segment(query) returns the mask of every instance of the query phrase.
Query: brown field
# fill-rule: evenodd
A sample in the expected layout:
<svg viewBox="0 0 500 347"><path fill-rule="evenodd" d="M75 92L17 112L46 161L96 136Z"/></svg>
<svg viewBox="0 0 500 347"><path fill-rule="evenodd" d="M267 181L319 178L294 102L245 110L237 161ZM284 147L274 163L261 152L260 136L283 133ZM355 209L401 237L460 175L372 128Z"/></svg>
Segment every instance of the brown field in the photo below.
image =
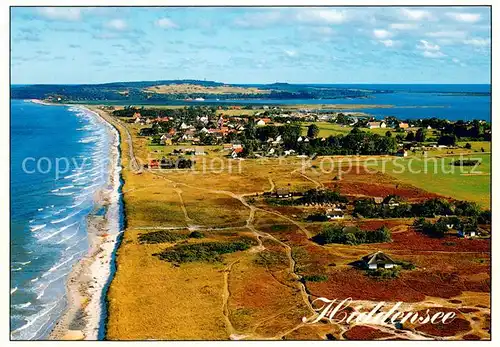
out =
<svg viewBox="0 0 500 347"><path fill-rule="evenodd" d="M449 235L442 239L434 239L413 231L411 219L350 219L340 223L357 225L366 232L386 225L392 232L393 242L353 246L334 244L321 246L310 239L330 222L304 222L305 215L322 209L302 206L269 206L261 195L278 187L287 187L295 191L324 187L340 190L344 195L373 197L398 194L413 202L437 196L407 184L401 184L393 177L360 169L343 174L342 178L334 181L335 173L323 173L313 168L301 170L302 160L298 158L231 161L232 169L225 168L217 173L202 171L202 159L197 159L195 170L149 171L137 173L129 168L130 159L127 129L131 133L134 156L142 158L158 157L159 152L171 149L149 146L149 139L137 137L138 126L112 120L118 127L122 140L123 187L127 225L117 256L117 272L108 292L109 316L106 338L112 340L149 339L169 340L194 339L206 340L257 339L314 340L319 339L417 339L435 336L453 339L489 339L490 239L468 240ZM455 325L397 329L393 326L381 328L357 325L315 323L311 325L302 323L302 317L312 316L311 301L321 296L332 299L349 297L374 306L380 300L390 302L403 301L409 309L423 310L429 307L442 307L459 312L461 316ZM228 242L245 237L253 239L252 247L247 250L222 255L221 261L172 264L154 255L176 243L139 244L139 234L172 229L186 233L197 230L205 234L203 239L186 239L177 243ZM349 264L376 250L382 250L396 260L411 262L417 267L413 270L402 270L399 277L391 280L375 280ZM223 153L215 146L207 148L209 158L222 158ZM324 276L321 281L304 280L312 276Z"/></svg>

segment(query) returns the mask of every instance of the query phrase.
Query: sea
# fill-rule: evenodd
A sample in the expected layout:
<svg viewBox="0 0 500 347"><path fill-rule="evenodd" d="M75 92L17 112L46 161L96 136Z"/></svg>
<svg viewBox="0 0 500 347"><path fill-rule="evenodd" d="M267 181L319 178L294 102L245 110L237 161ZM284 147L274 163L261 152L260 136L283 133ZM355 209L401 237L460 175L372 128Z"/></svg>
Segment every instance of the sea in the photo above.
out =
<svg viewBox="0 0 500 347"><path fill-rule="evenodd" d="M21 100L11 100L11 178L10 189L11 193L10 268L10 324L11 338L18 340L46 339L66 306L66 280L73 265L90 250L86 227L86 219L89 213L99 213L100 208L95 202L97 192L108 184L109 172L109 160L112 140L107 127L88 111L79 107L49 106Z"/></svg>

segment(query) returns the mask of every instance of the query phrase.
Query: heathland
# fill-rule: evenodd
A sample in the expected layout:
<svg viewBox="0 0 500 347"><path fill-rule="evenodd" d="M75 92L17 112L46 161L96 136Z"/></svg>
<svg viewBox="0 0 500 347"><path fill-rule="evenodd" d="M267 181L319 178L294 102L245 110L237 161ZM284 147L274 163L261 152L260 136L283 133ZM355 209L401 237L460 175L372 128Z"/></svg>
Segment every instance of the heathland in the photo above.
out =
<svg viewBox="0 0 500 347"><path fill-rule="evenodd" d="M96 107L97 111L117 127L121 135L123 194L127 222L122 242L117 254L117 272L108 294L107 340L173 339L209 340L242 339L488 339L490 335L490 250L489 177L491 167L488 144L466 146L470 141L443 147L428 142L402 152L401 157L389 154L395 141L381 138L408 134L391 129L352 130L350 126L319 124L317 129L286 126L286 121L275 119L275 125L262 115L262 128L273 127L284 130L283 136L271 129L255 131L254 142L225 138L241 127L230 128L231 117L242 118L243 112L218 110L215 119L209 119L204 129L216 139L213 143L191 126L205 116L202 112L189 120L178 114L157 116L144 108L121 113L114 107ZM369 310L380 301L393 302L402 301L404 311L424 311L429 308L458 314L450 325L387 324L376 328L361 324L325 323L305 324L301 318L314 315L312 301L319 297L334 299L351 298ZM394 159L407 163L420 157L443 159L446 169L457 164L466 171L459 174L396 173ZM362 266L362 257L381 250L396 266L392 269L368 270ZM294 147L296 151L277 156L270 150L292 135L310 143ZM338 145L350 154L350 138L365 140L368 147L359 149L373 154L356 155L336 153ZM296 155L312 146L310 156ZM322 143L321 137L331 137L331 146ZM475 237L458 237L458 231L470 235L472 229ZM477 167L468 165L477 158L482 160ZM190 165L179 168L180 157ZM315 156L318 149L329 153ZM312 123L303 119L303 127ZM474 168L482 174L471 173Z"/></svg>

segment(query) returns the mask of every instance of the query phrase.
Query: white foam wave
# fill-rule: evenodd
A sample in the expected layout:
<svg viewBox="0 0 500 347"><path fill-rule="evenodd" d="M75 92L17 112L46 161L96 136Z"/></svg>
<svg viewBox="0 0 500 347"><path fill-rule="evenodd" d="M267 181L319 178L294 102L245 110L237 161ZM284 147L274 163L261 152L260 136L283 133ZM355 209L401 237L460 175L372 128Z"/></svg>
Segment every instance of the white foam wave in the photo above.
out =
<svg viewBox="0 0 500 347"><path fill-rule="evenodd" d="M27 307L31 306L31 302L29 302L25 303L16 305L13 305L14 308L19 309L27 308Z"/></svg>
<svg viewBox="0 0 500 347"><path fill-rule="evenodd" d="M43 229L46 225L47 224L43 224L39 225L34 225L30 227L30 229L32 232L36 232L35 231Z"/></svg>
<svg viewBox="0 0 500 347"><path fill-rule="evenodd" d="M59 193L55 192L54 194L53 192L53 195L60 196L70 196L74 194L74 192Z"/></svg>
<svg viewBox="0 0 500 347"><path fill-rule="evenodd" d="M69 175L64 177L64 179L67 179L80 176L85 172L79 171L81 172L78 172L74 174Z"/></svg>
<svg viewBox="0 0 500 347"><path fill-rule="evenodd" d="M44 237L39 239L41 241L45 241L59 234L65 230L78 223L78 221L75 222L69 225L63 227L59 229L55 232L48 235Z"/></svg>
<svg viewBox="0 0 500 347"><path fill-rule="evenodd" d="M63 218L51 221L50 223L53 224L57 224L67 220L71 218L81 212L81 210L79 210L72 213Z"/></svg>

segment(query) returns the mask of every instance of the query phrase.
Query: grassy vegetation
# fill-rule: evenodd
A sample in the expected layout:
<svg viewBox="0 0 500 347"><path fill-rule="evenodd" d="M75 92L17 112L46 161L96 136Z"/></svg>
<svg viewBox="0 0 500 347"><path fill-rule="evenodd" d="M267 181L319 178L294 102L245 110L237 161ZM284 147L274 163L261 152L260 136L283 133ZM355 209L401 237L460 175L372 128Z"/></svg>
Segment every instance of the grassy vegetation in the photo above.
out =
<svg viewBox="0 0 500 347"><path fill-rule="evenodd" d="M428 191L455 198L461 200L465 200L477 202L484 208L490 208L491 168L491 159L490 154L483 154L477 153L466 158L475 160L480 159L482 164L474 170L472 167L456 167L450 164L454 161L462 158L453 156L441 158L425 160L413 160L411 163L411 171L407 169L402 171L392 160L385 163L385 173L395 177L401 181L410 184ZM379 168L382 169L383 165L380 161ZM402 164L409 163L405 159Z"/></svg>
<svg viewBox="0 0 500 347"><path fill-rule="evenodd" d="M214 242L201 243L175 246L167 249L159 253L153 254L163 260L176 263L199 262L218 262L222 261L221 255L224 254L231 253L248 249L251 245L250 242L246 241L237 241L224 243Z"/></svg>
<svg viewBox="0 0 500 347"><path fill-rule="evenodd" d="M338 124L327 122L314 122L319 128L319 132L318 137L325 137L339 135L339 134L344 135L348 134L353 128L348 126L343 126ZM380 135L384 137L387 131L394 132L394 130L390 128L367 129L361 129L364 131L371 132ZM313 123L302 123L302 131L303 135L307 135L307 127Z"/></svg>
<svg viewBox="0 0 500 347"><path fill-rule="evenodd" d="M328 280L328 276L324 275L321 275L316 274L312 275L307 275L302 278L304 281L309 282L324 282Z"/></svg>
<svg viewBox="0 0 500 347"><path fill-rule="evenodd" d="M474 151L481 151L481 148L483 148L485 152L491 152L491 142L489 141L470 141L468 142L457 142L457 145L463 147L468 143L471 145L471 150Z"/></svg>
<svg viewBox="0 0 500 347"><path fill-rule="evenodd" d="M164 230L160 230L162 231L158 231L145 234L141 234L138 238L140 243L146 243L150 244L161 243L168 243L175 242L179 240L187 239L188 235L184 234L176 233Z"/></svg>

